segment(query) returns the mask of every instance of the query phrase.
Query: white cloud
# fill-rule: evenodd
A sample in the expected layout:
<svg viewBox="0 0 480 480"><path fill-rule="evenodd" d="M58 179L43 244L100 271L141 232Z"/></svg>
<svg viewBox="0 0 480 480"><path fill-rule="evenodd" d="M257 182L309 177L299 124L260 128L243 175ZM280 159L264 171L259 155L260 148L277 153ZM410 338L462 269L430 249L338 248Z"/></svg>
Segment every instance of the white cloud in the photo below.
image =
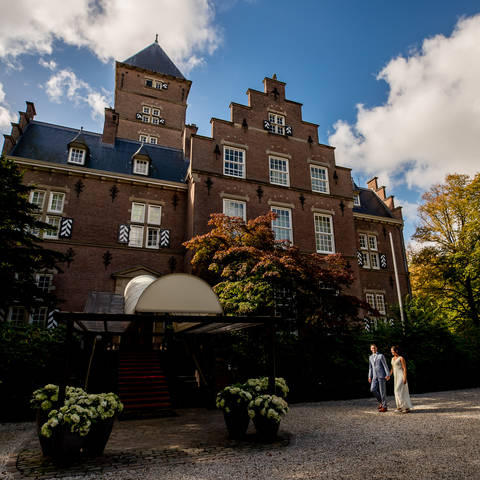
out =
<svg viewBox="0 0 480 480"><path fill-rule="evenodd" d="M39 61L39 65L40 65L45 68L49 69L53 71L56 69L57 65L57 64L53 59L49 61L47 61L42 58L40 58Z"/></svg>
<svg viewBox="0 0 480 480"><path fill-rule="evenodd" d="M10 123L18 120L14 114L14 113L10 111L7 104L5 104L5 93L3 89L3 85L4 84L0 83L0 130L6 133L10 133L11 127Z"/></svg>
<svg viewBox="0 0 480 480"><path fill-rule="evenodd" d="M440 35L424 40L421 51L412 53L407 57L398 57L390 61L380 73L376 79L386 81L390 88L388 100L385 104L371 108L358 105L357 119L354 126L342 121L336 122L334 134L330 136L329 142L336 147L336 156L339 163L347 165L368 175L377 175L390 184L406 183L410 187L427 188L433 183L442 181L447 173L456 172L471 174L480 171L480 98L479 94L480 76L480 14L459 21L450 38Z"/></svg>
<svg viewBox="0 0 480 480"><path fill-rule="evenodd" d="M8 61L22 54L31 53L43 55L52 53L55 40L59 40L71 45L88 48L104 61L111 59L124 60L154 41L156 32L159 34L159 43L180 68L188 68L198 63L195 58L207 53L213 52L220 42L220 33L213 24L214 8L209 0L138 0L134 2L130 0L77 0L73 3L62 0L43 0L39 3L28 0L15 0L2 8L2 27L0 31L0 56Z"/></svg>
<svg viewBox="0 0 480 480"><path fill-rule="evenodd" d="M62 103L66 98L78 105L83 103L89 105L92 111L92 119L101 118L104 112L104 108L108 105L107 97L93 88L86 82L78 78L75 73L70 70L64 69L52 75L45 85L45 90L50 100L56 103Z"/></svg>

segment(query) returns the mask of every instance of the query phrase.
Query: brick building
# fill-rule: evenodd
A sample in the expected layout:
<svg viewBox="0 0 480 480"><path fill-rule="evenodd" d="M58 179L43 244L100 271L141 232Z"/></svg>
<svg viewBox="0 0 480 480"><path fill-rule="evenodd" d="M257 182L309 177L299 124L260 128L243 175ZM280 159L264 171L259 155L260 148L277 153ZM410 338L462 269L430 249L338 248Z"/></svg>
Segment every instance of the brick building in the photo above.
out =
<svg viewBox="0 0 480 480"><path fill-rule="evenodd" d="M189 271L182 243L194 235L206 232L210 213L219 212L251 219L272 210L279 215L272 225L278 239L289 239L305 252L343 253L356 276L350 292L374 305L386 318L392 305L397 305L409 290L401 210L374 177L364 189L352 183L350 169L335 164L334 147L318 143L318 125L302 120L301 104L286 98L285 85L274 76L263 80L263 91L249 89L247 105L231 103L230 120L212 119L211 137L197 135L197 126L185 124L187 100L191 85L156 42L127 60L116 63L115 108L106 108L103 133L95 133L36 121L34 104L30 102L5 139L3 153L14 160L25 172L24 181L34 186L30 200L38 205L40 218L53 227L40 233L48 247L66 252L70 260L62 272L39 272L39 281L47 288L55 288L63 310L83 311L90 291L123 294L126 284L137 275L148 274L158 277L171 272ZM11 321L21 322L34 318L17 305L7 313ZM47 310L37 313L33 321L46 322Z"/></svg>

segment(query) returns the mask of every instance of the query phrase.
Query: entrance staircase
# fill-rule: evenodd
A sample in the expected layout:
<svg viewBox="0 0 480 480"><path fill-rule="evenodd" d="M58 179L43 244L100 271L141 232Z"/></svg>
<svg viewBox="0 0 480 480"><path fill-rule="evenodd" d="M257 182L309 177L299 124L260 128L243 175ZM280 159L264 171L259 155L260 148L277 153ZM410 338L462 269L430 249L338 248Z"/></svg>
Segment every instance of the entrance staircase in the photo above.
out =
<svg viewBox="0 0 480 480"><path fill-rule="evenodd" d="M118 393L121 400L124 405L124 414L127 416L134 414L161 412L168 413L171 408L171 401L167 381L161 366L160 356L158 352L152 351L145 352L120 352L118 375Z"/></svg>

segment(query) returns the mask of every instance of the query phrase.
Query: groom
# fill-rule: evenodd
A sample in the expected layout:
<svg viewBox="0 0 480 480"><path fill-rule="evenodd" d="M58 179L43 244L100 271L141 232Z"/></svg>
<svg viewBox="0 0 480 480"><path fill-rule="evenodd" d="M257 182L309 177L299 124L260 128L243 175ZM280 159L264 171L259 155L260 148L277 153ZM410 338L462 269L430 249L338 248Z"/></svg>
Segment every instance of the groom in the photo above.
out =
<svg viewBox="0 0 480 480"><path fill-rule="evenodd" d="M386 389L386 382L390 379L389 370L385 358L381 353L377 353L377 347L375 344L371 344L370 349L372 353L369 358L369 369L368 380L371 385L371 391L379 402L378 410L381 412L387 412Z"/></svg>

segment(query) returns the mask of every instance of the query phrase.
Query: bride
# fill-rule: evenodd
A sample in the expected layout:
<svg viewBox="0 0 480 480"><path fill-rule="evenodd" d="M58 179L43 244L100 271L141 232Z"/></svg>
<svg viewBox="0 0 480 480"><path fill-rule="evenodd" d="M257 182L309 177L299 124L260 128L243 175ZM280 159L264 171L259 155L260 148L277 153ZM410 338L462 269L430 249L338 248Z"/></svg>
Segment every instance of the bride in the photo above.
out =
<svg viewBox="0 0 480 480"><path fill-rule="evenodd" d="M393 368L390 371L390 375L394 374L394 391L396 404L396 408L395 412L400 413L408 413L412 407L412 405L409 394L409 390L407 380L407 371L405 359L401 356L399 356L399 346L391 346L391 352L393 356L391 363Z"/></svg>

